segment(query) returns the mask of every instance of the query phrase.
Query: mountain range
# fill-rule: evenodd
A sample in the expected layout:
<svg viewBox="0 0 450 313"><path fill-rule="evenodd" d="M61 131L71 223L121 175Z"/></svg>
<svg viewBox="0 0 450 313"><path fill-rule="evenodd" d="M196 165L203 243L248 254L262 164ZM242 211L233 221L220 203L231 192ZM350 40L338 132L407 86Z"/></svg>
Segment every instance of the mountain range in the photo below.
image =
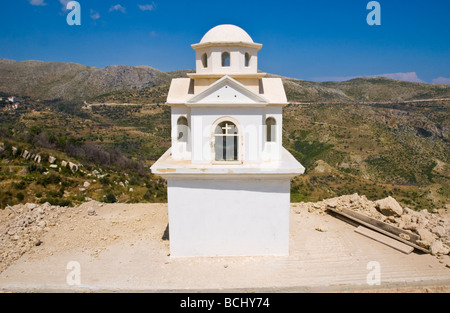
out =
<svg viewBox="0 0 450 313"><path fill-rule="evenodd" d="M170 72L164 72L148 66L137 66L115 65L102 68L90 67L73 63L67 63L32 61L25 61L21 62L5 59L0 59L0 92L17 95L21 98L25 96L41 100L92 101L112 93L120 94L121 91L142 90L157 86L164 86L170 84L171 79L177 77L184 77L193 70L185 70ZM358 78L343 82L326 82L320 83L278 76L283 79L289 102L396 102L426 99L450 98L450 86L400 81L380 77ZM278 75L268 75L274 77Z"/></svg>

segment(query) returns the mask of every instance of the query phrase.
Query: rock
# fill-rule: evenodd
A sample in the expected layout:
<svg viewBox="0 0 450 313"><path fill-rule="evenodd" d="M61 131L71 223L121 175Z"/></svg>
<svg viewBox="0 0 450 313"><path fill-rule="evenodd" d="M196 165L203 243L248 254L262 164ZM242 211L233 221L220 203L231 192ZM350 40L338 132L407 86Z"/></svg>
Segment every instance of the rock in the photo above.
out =
<svg viewBox="0 0 450 313"><path fill-rule="evenodd" d="M390 196L386 198L375 202L377 207L383 215L388 216L400 216L404 213L402 208L395 199Z"/></svg>
<svg viewBox="0 0 450 313"><path fill-rule="evenodd" d="M446 232L443 226L437 226L433 228L432 227L431 232L435 234L439 237L444 237L446 234Z"/></svg>
<svg viewBox="0 0 450 313"><path fill-rule="evenodd" d="M28 203L25 205L26 209L31 210L35 209L37 205L33 203Z"/></svg>
<svg viewBox="0 0 450 313"><path fill-rule="evenodd" d="M328 230L329 229L325 226L321 224L321 225L316 226L315 229L316 230L322 232L327 232Z"/></svg>
<svg viewBox="0 0 450 313"><path fill-rule="evenodd" d="M55 169L59 167L55 164L51 164L49 167Z"/></svg>
<svg viewBox="0 0 450 313"><path fill-rule="evenodd" d="M435 237L431 232L424 228L419 228L418 227L417 232L420 237L420 239L418 242L419 245L427 249L430 248L431 244L434 242L435 238Z"/></svg>
<svg viewBox="0 0 450 313"><path fill-rule="evenodd" d="M332 199L326 200L326 205L331 208L336 208L338 204L337 201L337 199L333 198Z"/></svg>
<svg viewBox="0 0 450 313"><path fill-rule="evenodd" d="M445 247L444 246L441 241L437 240L430 245L430 250L432 255L445 255L449 253L449 249Z"/></svg>
<svg viewBox="0 0 450 313"><path fill-rule="evenodd" d="M395 223L396 221L395 217L393 216L388 216L387 219L389 222Z"/></svg>
<svg viewBox="0 0 450 313"><path fill-rule="evenodd" d="M134 189L133 188L129 188L129 192L134 192Z"/></svg>
<svg viewBox="0 0 450 313"><path fill-rule="evenodd" d="M25 150L24 151L22 155L23 159L26 159L30 157L30 155L29 151Z"/></svg>
<svg viewBox="0 0 450 313"><path fill-rule="evenodd" d="M78 165L71 162L69 162L69 166L70 170L74 173L78 172L79 168L79 166Z"/></svg>
<svg viewBox="0 0 450 313"><path fill-rule="evenodd" d="M56 162L56 158L52 156L49 156L48 161L50 164L54 164Z"/></svg>
<svg viewBox="0 0 450 313"><path fill-rule="evenodd" d="M85 183L84 181L83 187L88 188L90 185L90 183L86 181Z"/></svg>
<svg viewBox="0 0 450 313"><path fill-rule="evenodd" d="M35 162L37 163L41 163L41 156L40 155L36 155L34 159Z"/></svg>
<svg viewBox="0 0 450 313"><path fill-rule="evenodd" d="M96 212L94 208L93 207L89 207L87 210L87 212L89 216L93 216L96 215Z"/></svg>
<svg viewBox="0 0 450 313"><path fill-rule="evenodd" d="M16 155L18 152L18 148L16 147L12 147L12 151L13 155Z"/></svg>
<svg viewBox="0 0 450 313"><path fill-rule="evenodd" d="M42 220L42 222L41 220L38 224L39 227L44 228L46 227L47 223L46 222Z"/></svg>
<svg viewBox="0 0 450 313"><path fill-rule="evenodd" d="M418 224L419 228L424 228L428 225L429 221L427 218L423 216L419 216L418 220Z"/></svg>
<svg viewBox="0 0 450 313"><path fill-rule="evenodd" d="M61 165L62 167L66 167L68 163L67 162L63 160L62 162L61 160Z"/></svg>

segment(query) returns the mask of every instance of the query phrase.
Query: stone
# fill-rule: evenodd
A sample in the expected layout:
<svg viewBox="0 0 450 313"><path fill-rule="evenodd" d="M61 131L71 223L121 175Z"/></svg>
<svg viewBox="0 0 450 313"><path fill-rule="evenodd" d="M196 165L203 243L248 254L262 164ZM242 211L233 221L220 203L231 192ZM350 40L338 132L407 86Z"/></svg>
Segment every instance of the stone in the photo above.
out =
<svg viewBox="0 0 450 313"><path fill-rule="evenodd" d="M49 167L55 169L59 167L55 164L51 164Z"/></svg>
<svg viewBox="0 0 450 313"><path fill-rule="evenodd" d="M314 203L313 206L315 209L323 209L322 203L320 202L318 203Z"/></svg>
<svg viewBox="0 0 450 313"><path fill-rule="evenodd" d="M429 248L434 241L435 240L435 236L428 230L424 228L419 228L418 227L417 232L420 237L420 239L418 242L419 245L427 249ZM419 242L420 240L420 244Z"/></svg>
<svg viewBox="0 0 450 313"><path fill-rule="evenodd" d="M40 221L38 224L39 227L44 228L45 228L47 224L46 223L45 221Z"/></svg>
<svg viewBox="0 0 450 313"><path fill-rule="evenodd" d="M87 182L84 182L83 186L84 188L88 188L90 185L90 183L86 181Z"/></svg>
<svg viewBox="0 0 450 313"><path fill-rule="evenodd" d="M62 167L66 167L68 163L67 162L63 160L62 162L61 160L61 165Z"/></svg>
<svg viewBox="0 0 450 313"><path fill-rule="evenodd" d="M316 226L315 229L316 230L320 232L327 232L328 230L329 229L325 226L321 224L321 225Z"/></svg>
<svg viewBox="0 0 450 313"><path fill-rule="evenodd" d="M334 198L332 199L330 199L326 201L326 205L331 208L336 208L338 203L337 204L337 200Z"/></svg>
<svg viewBox="0 0 450 313"><path fill-rule="evenodd" d="M433 228L432 227L431 232L435 234L439 237L444 237L446 234L445 228L442 226L437 226Z"/></svg>
<svg viewBox="0 0 450 313"><path fill-rule="evenodd" d="M37 206L36 204L32 203L28 203L25 205L26 209L31 210L35 209Z"/></svg>
<svg viewBox="0 0 450 313"><path fill-rule="evenodd" d="M133 188L129 188L129 192L134 192L134 189Z"/></svg>
<svg viewBox="0 0 450 313"><path fill-rule="evenodd" d="M383 215L388 216L400 216L404 213L402 208L395 199L390 196L386 198L375 202L377 207Z"/></svg>
<svg viewBox="0 0 450 313"><path fill-rule="evenodd" d="M56 158L52 156L49 156L48 161L50 164L54 164L56 162Z"/></svg>
<svg viewBox="0 0 450 313"><path fill-rule="evenodd" d="M79 166L78 165L71 162L69 162L69 166L70 170L74 173L78 172L79 168Z"/></svg>
<svg viewBox="0 0 450 313"><path fill-rule="evenodd" d="M93 216L96 215L96 212L94 208L93 207L89 207L87 210L87 212L89 216Z"/></svg>
<svg viewBox="0 0 450 313"><path fill-rule="evenodd" d="M449 249L445 247L444 246L441 241L437 240L430 245L430 250L432 255L445 255L449 253Z"/></svg>

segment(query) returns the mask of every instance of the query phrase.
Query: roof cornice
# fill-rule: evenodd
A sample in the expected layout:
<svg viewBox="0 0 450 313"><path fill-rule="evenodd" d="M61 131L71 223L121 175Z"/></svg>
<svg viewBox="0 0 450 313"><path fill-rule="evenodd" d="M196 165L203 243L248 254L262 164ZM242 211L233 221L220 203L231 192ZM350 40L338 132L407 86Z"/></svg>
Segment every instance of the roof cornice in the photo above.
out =
<svg viewBox="0 0 450 313"><path fill-rule="evenodd" d="M196 50L213 47L226 47L235 46L251 48L259 50L261 50L263 46L262 44L246 42L207 42L205 43L200 43L191 45L191 47L195 50Z"/></svg>

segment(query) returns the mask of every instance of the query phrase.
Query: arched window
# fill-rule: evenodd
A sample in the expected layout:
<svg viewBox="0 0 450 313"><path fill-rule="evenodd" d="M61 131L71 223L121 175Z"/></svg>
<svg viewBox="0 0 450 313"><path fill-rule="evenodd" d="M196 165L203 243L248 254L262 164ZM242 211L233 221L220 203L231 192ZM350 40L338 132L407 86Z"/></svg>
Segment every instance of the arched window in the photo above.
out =
<svg viewBox="0 0 450 313"><path fill-rule="evenodd" d="M222 67L230 67L230 53L228 52L223 52L222 55Z"/></svg>
<svg viewBox="0 0 450 313"><path fill-rule="evenodd" d="M239 151L239 132L237 126L232 122L228 121L224 121L216 125L214 136L214 141L215 161L239 161L238 153Z"/></svg>
<svg viewBox="0 0 450 313"><path fill-rule="evenodd" d="M266 141L269 142L275 142L276 140L276 120L272 117L270 117L266 119Z"/></svg>
<svg viewBox="0 0 450 313"><path fill-rule="evenodd" d="M250 61L251 57L250 53L246 52L245 55L245 67L249 67L250 65Z"/></svg>
<svg viewBox="0 0 450 313"><path fill-rule="evenodd" d="M202 62L203 68L207 68L208 66L208 62L207 55L205 52L202 56L201 61L202 59Z"/></svg>
<svg viewBox="0 0 450 313"><path fill-rule="evenodd" d="M186 117L182 116L178 119L177 124L177 131L178 135L177 136L177 140L180 142L187 142L188 140L188 121Z"/></svg>

